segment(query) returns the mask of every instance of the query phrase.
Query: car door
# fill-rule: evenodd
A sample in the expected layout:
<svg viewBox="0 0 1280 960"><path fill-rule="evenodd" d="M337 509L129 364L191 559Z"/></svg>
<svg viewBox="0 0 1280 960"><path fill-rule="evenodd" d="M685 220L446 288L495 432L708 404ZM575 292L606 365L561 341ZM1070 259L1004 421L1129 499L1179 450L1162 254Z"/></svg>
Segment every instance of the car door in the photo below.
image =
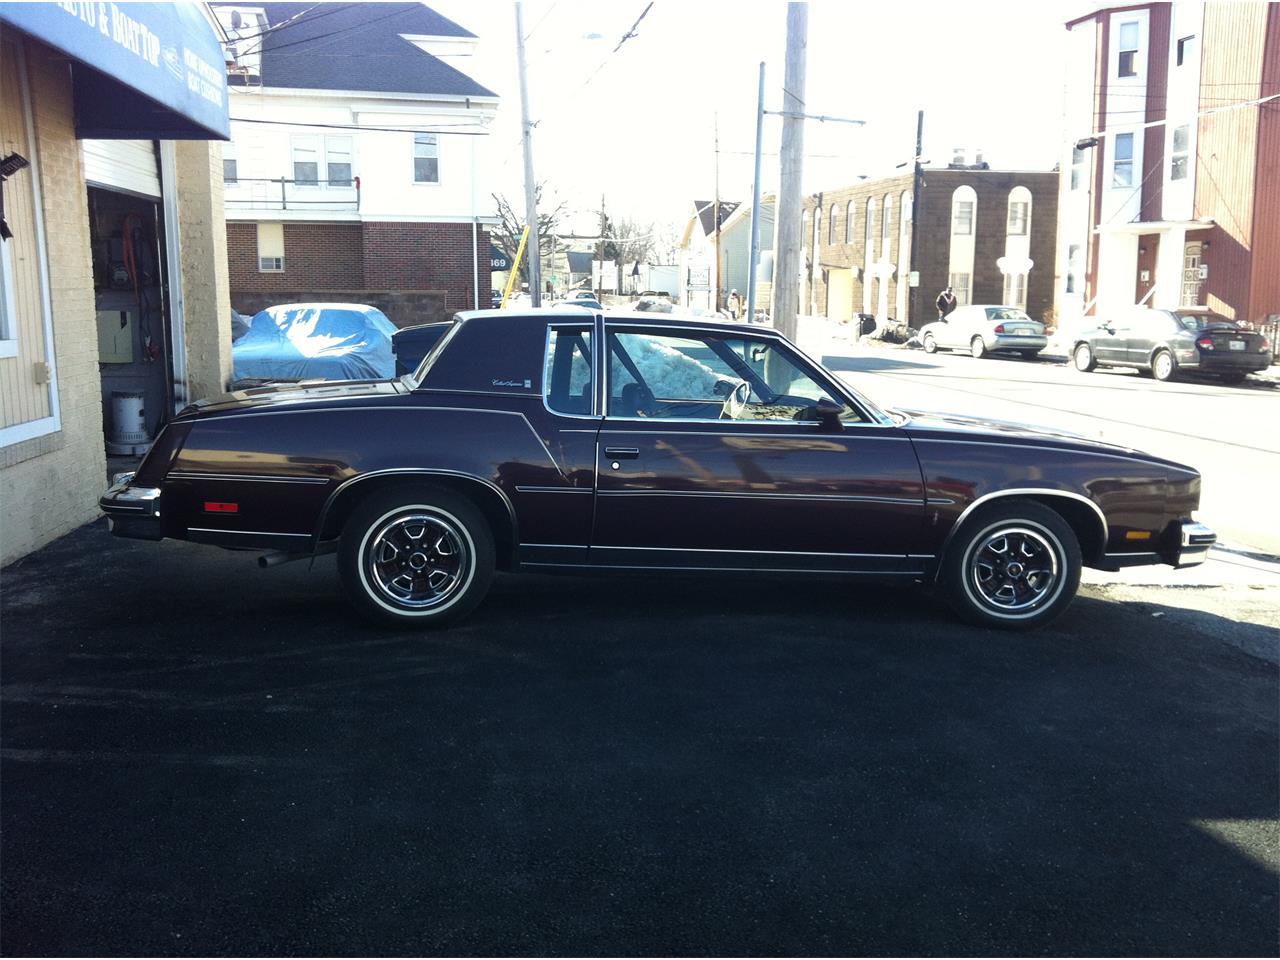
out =
<svg viewBox="0 0 1280 960"><path fill-rule="evenodd" d="M1166 343L1175 331L1174 323L1164 310L1142 310L1133 313L1126 339L1126 359L1128 363L1137 366L1145 366L1149 364L1152 353L1156 346Z"/></svg>
<svg viewBox="0 0 1280 960"><path fill-rule="evenodd" d="M1094 355L1098 362L1106 364L1128 364L1128 354L1129 320L1125 315L1113 315L1101 317L1093 344Z"/></svg>
<svg viewBox="0 0 1280 960"><path fill-rule="evenodd" d="M605 416L598 441L597 494L590 557L593 565L632 567L803 569L907 574L923 569L924 510L921 474L911 443L897 427L860 408L830 377L794 352L783 339L724 330L609 323L607 327ZM817 401L826 398L840 414L819 423Z"/></svg>
<svg viewBox="0 0 1280 960"><path fill-rule="evenodd" d="M967 348L969 341L964 335L964 329L971 316L971 309L964 306L956 308L947 318L943 326L943 343L946 347L954 349L959 348Z"/></svg>

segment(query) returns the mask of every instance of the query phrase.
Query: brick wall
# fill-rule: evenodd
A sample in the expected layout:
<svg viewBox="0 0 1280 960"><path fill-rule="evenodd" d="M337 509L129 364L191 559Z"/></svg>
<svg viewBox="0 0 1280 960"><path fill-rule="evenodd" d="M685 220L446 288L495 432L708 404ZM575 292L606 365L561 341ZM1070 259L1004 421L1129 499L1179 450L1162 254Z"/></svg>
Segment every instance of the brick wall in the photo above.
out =
<svg viewBox="0 0 1280 960"><path fill-rule="evenodd" d="M939 169L924 171L919 205L915 211L917 247L911 265L900 261L901 192L911 190L911 175L869 181L821 194L823 219L818 260L820 267L853 267L853 312L862 311L864 281L857 274L864 262L866 201L869 196L876 201L875 225L877 260L881 250L879 237L884 195L894 196L894 217L889 245L889 260L897 264L897 275L887 282L889 315L896 316L897 284L913 269L920 272L920 283L908 316L915 327L934 318L933 300L948 283L952 193L963 184L973 187L977 195L974 271L972 302L1001 303L1004 297L1003 278L996 261L1004 255L1009 191L1021 184L1032 193L1030 256L1035 265L1028 278L1027 310L1036 319L1049 312L1053 304L1058 177L1054 172ZM804 207L808 213L804 250L806 259L812 256L812 218L817 201L809 196ZM827 288L820 268L814 287L819 314L826 312ZM854 202L855 226L853 242L844 243L846 211L849 200ZM837 244L828 245L830 207L837 206ZM806 281L802 309L807 309L811 289ZM873 296L872 313L879 297Z"/></svg>
<svg viewBox="0 0 1280 960"><path fill-rule="evenodd" d="M46 240L61 426L58 432L0 449L0 563L7 563L97 517L97 498L103 490L106 473L89 231L88 199L75 132L71 85L64 56L32 40L25 43L31 93ZM30 229L29 225L14 224L14 229Z"/></svg>
<svg viewBox="0 0 1280 960"><path fill-rule="evenodd" d="M250 314L268 305L319 300L360 302L379 307L399 326L445 319L453 313L474 307L472 226L468 223L382 222L357 223L284 223L285 265L284 273L263 273L258 270L256 223L232 222L226 225L232 301L237 311ZM479 236L481 306L487 305L492 276L488 268L489 233L481 228Z"/></svg>

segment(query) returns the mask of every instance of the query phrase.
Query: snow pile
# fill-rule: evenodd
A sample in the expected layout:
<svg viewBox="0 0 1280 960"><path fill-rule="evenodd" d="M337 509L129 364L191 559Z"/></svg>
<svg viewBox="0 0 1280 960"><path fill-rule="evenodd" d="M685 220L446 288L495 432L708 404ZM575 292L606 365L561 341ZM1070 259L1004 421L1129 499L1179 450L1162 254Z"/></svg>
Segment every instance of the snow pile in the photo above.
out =
<svg viewBox="0 0 1280 960"><path fill-rule="evenodd" d="M719 373L704 363L665 343L646 336L631 334L619 334L619 340L656 398L667 399L721 399L727 392L726 387L717 392L716 384L727 380L732 387L742 381L733 375ZM614 358L612 373L615 393L617 385L634 381L623 366Z"/></svg>

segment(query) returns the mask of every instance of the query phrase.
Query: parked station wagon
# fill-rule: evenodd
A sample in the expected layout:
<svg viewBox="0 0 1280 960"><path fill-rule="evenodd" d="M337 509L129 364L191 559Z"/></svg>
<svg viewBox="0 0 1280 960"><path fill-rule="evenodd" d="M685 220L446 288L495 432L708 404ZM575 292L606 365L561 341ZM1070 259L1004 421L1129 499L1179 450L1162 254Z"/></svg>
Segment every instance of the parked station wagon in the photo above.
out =
<svg viewBox="0 0 1280 960"><path fill-rule="evenodd" d="M1189 467L1122 447L961 416L880 409L772 330L742 324L563 309L461 313L414 373L397 380L254 389L189 406L164 429L136 473L122 475L100 501L117 536L171 538L262 552L264 565L336 550L341 578L357 608L389 623L446 624L471 611L483 598L495 570L723 573L810 576L935 584L963 618L979 624L1025 629L1062 614L1076 591L1083 565L1107 569L1154 563L1188 566L1204 561L1215 534L1195 520L1201 477Z"/></svg>

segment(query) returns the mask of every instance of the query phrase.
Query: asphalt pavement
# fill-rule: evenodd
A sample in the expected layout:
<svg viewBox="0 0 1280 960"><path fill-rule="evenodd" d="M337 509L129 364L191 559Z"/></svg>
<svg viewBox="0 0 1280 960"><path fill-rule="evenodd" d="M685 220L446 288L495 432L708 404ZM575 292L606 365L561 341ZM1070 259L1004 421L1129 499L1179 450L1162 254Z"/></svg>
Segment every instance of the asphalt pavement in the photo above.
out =
<svg viewBox="0 0 1280 960"><path fill-rule="evenodd" d="M1055 626L1023 635L966 627L921 591L795 581L499 577L489 600L464 624L442 633L388 633L357 621L341 598L331 558L258 571L252 556L185 544L117 542L97 523L4 570L0 670L0 947L6 955L387 954L1011 954L1272 955L1277 951L1280 766L1277 666L1221 640L1246 626L1224 611L1188 611L1159 588L1119 601L1090 586Z"/></svg>

